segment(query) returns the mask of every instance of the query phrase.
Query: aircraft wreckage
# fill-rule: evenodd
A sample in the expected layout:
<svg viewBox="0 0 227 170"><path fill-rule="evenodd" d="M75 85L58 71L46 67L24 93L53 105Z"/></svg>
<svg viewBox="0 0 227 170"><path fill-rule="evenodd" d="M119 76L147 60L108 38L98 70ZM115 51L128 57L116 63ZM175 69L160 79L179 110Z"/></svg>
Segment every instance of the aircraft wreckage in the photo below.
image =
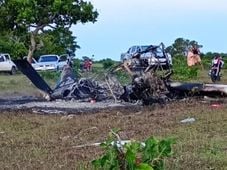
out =
<svg viewBox="0 0 227 170"><path fill-rule="evenodd" d="M93 79L87 78L79 78L81 79L74 78L72 68L67 64L63 69L59 82L53 90L49 86L26 60L18 60L14 61L14 62L20 71L27 76L36 87L47 94L48 100L63 99L73 99L77 100L82 99L92 99L97 101L101 101L111 99L128 102L132 102L141 101L144 105L148 105L154 103L162 103L172 99L178 99L182 98L195 96L222 97L227 97L227 85L219 84L188 83L176 82L171 81L170 78L172 71L169 66L169 69L163 70L164 74L157 74L157 70L161 70L157 60L157 65L150 65L146 62L134 62L134 60L140 61L138 53L137 56L125 61L118 66L110 70L105 76L105 81L97 81ZM131 75L132 79L131 83L125 86L121 85L114 75L114 72L119 69L123 69ZM144 68L139 71L135 72L132 68L136 65L131 63L140 63L136 67Z"/></svg>

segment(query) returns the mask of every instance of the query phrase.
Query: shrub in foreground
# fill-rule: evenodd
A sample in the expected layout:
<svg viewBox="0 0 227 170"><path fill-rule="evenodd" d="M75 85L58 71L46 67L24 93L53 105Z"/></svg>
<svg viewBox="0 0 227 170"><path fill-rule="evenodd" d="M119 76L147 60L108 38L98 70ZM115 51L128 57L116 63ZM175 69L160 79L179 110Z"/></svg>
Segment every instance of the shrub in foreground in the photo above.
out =
<svg viewBox="0 0 227 170"><path fill-rule="evenodd" d="M102 157L91 162L95 169L112 170L165 170L164 160L166 157L170 157L173 153L172 148L173 141L171 139L167 139L159 140L153 137L149 138L143 143L136 141L132 141L120 146L119 137L117 141L112 134L107 141L101 144L101 145L105 152Z"/></svg>

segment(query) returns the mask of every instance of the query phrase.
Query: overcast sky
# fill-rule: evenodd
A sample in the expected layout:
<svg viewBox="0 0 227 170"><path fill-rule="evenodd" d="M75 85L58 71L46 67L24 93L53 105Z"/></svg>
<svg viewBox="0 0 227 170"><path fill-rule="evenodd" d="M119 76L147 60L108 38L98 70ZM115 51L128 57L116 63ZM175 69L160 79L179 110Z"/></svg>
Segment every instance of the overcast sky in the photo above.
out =
<svg viewBox="0 0 227 170"><path fill-rule="evenodd" d="M227 52L227 0L90 0L99 12L99 16L96 23L93 24L89 23L84 25L80 24L72 27L72 31L77 38L78 43L82 48L76 51L76 56L80 58L84 56L90 57L94 54L95 60L106 58L111 58L115 60L120 60L120 54L126 51L130 46L137 45L143 45L158 44L162 42L167 46L171 45L175 39L180 37L191 40L196 40L199 44L203 45L202 52Z"/></svg>

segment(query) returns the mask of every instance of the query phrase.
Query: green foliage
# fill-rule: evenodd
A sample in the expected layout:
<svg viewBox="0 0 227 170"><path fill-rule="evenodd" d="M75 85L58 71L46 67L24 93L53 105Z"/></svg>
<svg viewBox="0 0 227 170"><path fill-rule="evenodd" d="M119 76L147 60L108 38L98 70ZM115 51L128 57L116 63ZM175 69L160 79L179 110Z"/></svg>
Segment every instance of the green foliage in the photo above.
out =
<svg viewBox="0 0 227 170"><path fill-rule="evenodd" d="M7 0L0 3L0 23L4 21L7 14L9 20L5 21L5 26L12 30L14 29L14 26L22 27L26 27L28 30L31 26L35 28L42 27L39 29L46 27L53 27L49 24L56 24L56 27L62 27L69 28L73 24L75 24L79 22L84 23L91 21L91 22L95 22L98 15L97 11L96 11L91 3L86 1L80 0L66 0L68 1L56 0L49 1L43 0Z"/></svg>
<svg viewBox="0 0 227 170"><path fill-rule="evenodd" d="M213 59L213 56L208 56L210 55L206 56L206 55L201 58L203 66L206 70L209 70L211 66L211 63Z"/></svg>
<svg viewBox="0 0 227 170"><path fill-rule="evenodd" d="M173 59L173 70L174 74L173 75L173 79L178 80L188 80L192 79L197 78L198 74L198 67L194 66L196 67L188 67L187 64L186 57L182 56L175 56Z"/></svg>
<svg viewBox="0 0 227 170"><path fill-rule="evenodd" d="M164 170L165 166L164 165L164 159L171 156L173 154L172 149L173 140L167 139L159 140L153 137L149 138L143 143L137 141L133 141L122 146L119 146L119 142L116 138L116 135L110 134L110 135L106 142L102 143L101 146L105 151L104 155L100 158L92 161L93 166L97 169L110 170L120 170L118 169L127 170Z"/></svg>
<svg viewBox="0 0 227 170"><path fill-rule="evenodd" d="M17 36L10 33L5 32L5 34L3 35L0 34L0 52L7 53L9 53L11 55L12 59L17 59L23 57L27 53L27 49L24 43L23 44L23 39L22 39Z"/></svg>
<svg viewBox="0 0 227 170"><path fill-rule="evenodd" d="M218 54L219 55L223 58L224 63L226 63L227 63L227 54L225 53L218 53L214 52L216 53L209 52L207 53L204 55L203 54L202 61L203 65L205 69L210 69L211 65L211 63L213 59L215 56L216 55ZM227 65L225 64L224 65L224 69L227 69Z"/></svg>
<svg viewBox="0 0 227 170"><path fill-rule="evenodd" d="M113 59L107 58L108 59L104 59L99 62L103 64L103 68L106 69L108 69L115 64L115 61L111 60Z"/></svg>
<svg viewBox="0 0 227 170"><path fill-rule="evenodd" d="M34 55L36 57L45 54L62 54L66 53L66 49L69 49L75 52L76 48L80 48L79 47L76 42L76 37L72 35L72 31L65 29L61 28L57 28L57 29L50 31L51 30L45 31L37 37L37 38L45 45L40 48L37 49Z"/></svg>
<svg viewBox="0 0 227 170"><path fill-rule="evenodd" d="M4 34L9 31L16 35L20 37L26 36L30 37L30 41L23 40L23 43L16 44L15 48L10 48L13 50L17 49L18 51L16 55L24 55L24 51L20 51L25 47L30 50L30 57L32 57L35 50L39 49L39 44L36 42L41 40L46 48L40 50L46 53L55 53L59 54L66 50L66 48L70 48L73 50L78 47L75 42L75 38L69 30L72 25L73 24L91 22L95 22L98 16L98 13L90 2L81 0L69 0L65 1L59 0L8 0L6 1L0 1L0 26L1 24L0 34ZM24 42L31 42L31 44L27 44Z"/></svg>
<svg viewBox="0 0 227 170"><path fill-rule="evenodd" d="M166 48L167 53L168 52L173 56L180 55L184 55L187 50L188 50L190 46L196 46L200 48L203 46L201 45L199 45L197 41L193 40L190 40L182 38L177 38L172 45Z"/></svg>

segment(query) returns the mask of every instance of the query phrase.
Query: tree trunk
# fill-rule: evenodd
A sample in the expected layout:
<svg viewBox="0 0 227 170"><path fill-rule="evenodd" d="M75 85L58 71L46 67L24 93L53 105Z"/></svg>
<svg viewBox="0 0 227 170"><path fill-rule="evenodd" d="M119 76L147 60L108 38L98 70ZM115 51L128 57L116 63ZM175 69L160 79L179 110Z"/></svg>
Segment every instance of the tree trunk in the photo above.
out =
<svg viewBox="0 0 227 170"><path fill-rule="evenodd" d="M33 54L36 49L35 33L36 32L31 32L30 40L31 44L29 48L29 50L28 54L27 59L30 64L32 63Z"/></svg>

